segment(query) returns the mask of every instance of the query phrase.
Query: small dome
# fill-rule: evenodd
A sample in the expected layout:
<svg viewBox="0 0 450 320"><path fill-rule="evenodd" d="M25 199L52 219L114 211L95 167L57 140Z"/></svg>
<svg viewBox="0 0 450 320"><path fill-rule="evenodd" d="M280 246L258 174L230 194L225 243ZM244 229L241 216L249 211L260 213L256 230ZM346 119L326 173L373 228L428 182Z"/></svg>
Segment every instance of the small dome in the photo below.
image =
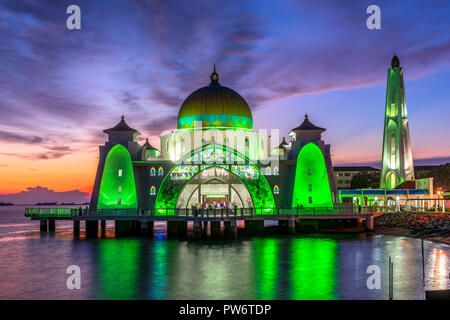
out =
<svg viewBox="0 0 450 320"><path fill-rule="evenodd" d="M223 127L249 129L253 129L253 122L251 110L244 98L235 91L229 88L220 85L218 81L220 76L216 73L214 66L214 72L210 75L211 82L209 86L202 87L189 95L183 103L179 111L178 118L178 129L185 129L198 127L200 121L202 128L218 127Z"/></svg>
<svg viewBox="0 0 450 320"><path fill-rule="evenodd" d="M394 67L398 67L400 66L400 62L398 57L395 54L391 61L391 66Z"/></svg>

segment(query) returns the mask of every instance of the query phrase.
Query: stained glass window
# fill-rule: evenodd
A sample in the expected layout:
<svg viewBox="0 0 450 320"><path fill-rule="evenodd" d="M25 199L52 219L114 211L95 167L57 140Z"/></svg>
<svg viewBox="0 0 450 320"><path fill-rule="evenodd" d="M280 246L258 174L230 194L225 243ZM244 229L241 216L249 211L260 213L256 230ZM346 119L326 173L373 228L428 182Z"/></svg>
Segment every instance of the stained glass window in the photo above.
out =
<svg viewBox="0 0 450 320"><path fill-rule="evenodd" d="M190 158L184 161L187 163L194 163L198 164L205 163L207 164L212 163L220 164L227 163L246 162L243 158L233 153L226 150L218 149L205 149L198 153L197 153Z"/></svg>
<svg viewBox="0 0 450 320"><path fill-rule="evenodd" d="M156 190L155 186L151 186L150 191L150 195L154 196L156 194Z"/></svg>
<svg viewBox="0 0 450 320"><path fill-rule="evenodd" d="M232 165L231 168L231 172L237 175L238 177L252 179L258 179L259 175L259 173L253 166L249 165Z"/></svg>
<svg viewBox="0 0 450 320"><path fill-rule="evenodd" d="M279 194L279 189L278 185L275 185L273 189L274 194Z"/></svg>
<svg viewBox="0 0 450 320"><path fill-rule="evenodd" d="M265 172L266 175L271 175L271 167L266 167Z"/></svg>
<svg viewBox="0 0 450 320"><path fill-rule="evenodd" d="M156 174L156 171L154 167L153 166L150 170L150 175L153 176Z"/></svg>
<svg viewBox="0 0 450 320"><path fill-rule="evenodd" d="M187 180L189 179L199 172L199 170L198 166L194 165L179 165L172 170L170 174L170 179L173 180Z"/></svg>
<svg viewBox="0 0 450 320"><path fill-rule="evenodd" d="M279 170L278 167L275 166L273 169L273 173L274 175L278 175L279 174Z"/></svg>
<svg viewBox="0 0 450 320"><path fill-rule="evenodd" d="M164 171L162 167L159 167L158 172L158 174L159 176L164 175Z"/></svg>

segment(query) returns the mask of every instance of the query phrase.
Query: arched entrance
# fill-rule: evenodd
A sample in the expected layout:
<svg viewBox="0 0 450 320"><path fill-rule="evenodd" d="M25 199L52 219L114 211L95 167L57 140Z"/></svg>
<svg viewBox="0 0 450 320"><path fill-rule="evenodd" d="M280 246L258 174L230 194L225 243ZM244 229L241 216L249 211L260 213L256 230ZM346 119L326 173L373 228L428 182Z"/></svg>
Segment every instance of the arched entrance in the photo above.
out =
<svg viewBox="0 0 450 320"><path fill-rule="evenodd" d="M214 204L220 203L222 208L225 203L228 208L233 208L236 206L240 208L253 208L253 202L250 194L241 181L233 174L222 168L213 166L201 172L190 180L184 187L178 199L176 208L190 208L195 205L197 207L205 207Z"/></svg>
<svg viewBox="0 0 450 320"><path fill-rule="evenodd" d="M266 179L257 166L252 163L244 156L236 151L221 145L213 144L209 144L195 150L184 157L180 164L176 165L165 177L158 191L155 207L157 209L173 209L177 207L179 197L186 185L195 177L200 173L211 168L219 168L224 170L238 179L245 187L246 191L250 194L253 207L258 208L275 208L275 203L274 198L269 185ZM162 214L166 214L166 210L162 210Z"/></svg>

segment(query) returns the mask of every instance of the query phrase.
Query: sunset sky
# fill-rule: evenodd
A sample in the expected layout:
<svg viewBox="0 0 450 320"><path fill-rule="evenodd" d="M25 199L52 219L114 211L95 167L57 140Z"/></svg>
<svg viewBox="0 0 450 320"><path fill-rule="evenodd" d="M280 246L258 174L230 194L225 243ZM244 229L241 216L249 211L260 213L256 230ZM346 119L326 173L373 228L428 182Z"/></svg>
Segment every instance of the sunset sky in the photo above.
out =
<svg viewBox="0 0 450 320"><path fill-rule="evenodd" d="M159 147L159 133L176 127L177 112L184 99L194 90L209 83L209 75L215 62L223 85L233 88L247 100L252 109L256 129L280 129L281 136L302 122L305 112L314 124L327 129L322 138L330 144L334 164L378 164L381 158L386 80L391 58L396 52L404 69L412 147L415 164L439 164L450 160L450 34L450 1L241 1L190 0L132 1L97 0L81 1L5 0L0 6L0 194L15 193L37 185L58 191L78 190L90 192L97 166L98 146L104 143L106 136L101 130L114 126L124 113L128 124L142 133L141 142L148 136L152 144ZM66 7L72 4L80 5L82 30L68 30L66 26ZM368 30L366 8L373 3L381 7L381 30Z"/></svg>

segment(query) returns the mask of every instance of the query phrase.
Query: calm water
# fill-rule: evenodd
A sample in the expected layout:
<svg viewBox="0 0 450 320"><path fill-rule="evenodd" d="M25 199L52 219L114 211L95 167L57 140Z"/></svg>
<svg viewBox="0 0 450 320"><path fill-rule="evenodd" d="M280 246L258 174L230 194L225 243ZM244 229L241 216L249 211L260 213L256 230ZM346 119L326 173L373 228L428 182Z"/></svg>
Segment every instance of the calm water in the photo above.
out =
<svg viewBox="0 0 450 320"><path fill-rule="evenodd" d="M154 239L115 239L112 227L108 230L107 239L72 241L72 224L68 222L57 222L55 235L40 236L38 221L29 221L23 216L24 207L0 207L0 299L388 299L388 256L394 260L394 299L423 299L421 241L402 237L377 235L372 237L350 235L328 236L320 235L274 236L256 237L235 242L198 242L166 240L164 224L158 225ZM425 241L426 281L426 289L450 289L450 246ZM68 290L66 286L66 268L70 265L78 265L81 269L81 290ZM367 275L366 268L370 265L378 265L381 269L381 290L369 290L366 285Z"/></svg>

